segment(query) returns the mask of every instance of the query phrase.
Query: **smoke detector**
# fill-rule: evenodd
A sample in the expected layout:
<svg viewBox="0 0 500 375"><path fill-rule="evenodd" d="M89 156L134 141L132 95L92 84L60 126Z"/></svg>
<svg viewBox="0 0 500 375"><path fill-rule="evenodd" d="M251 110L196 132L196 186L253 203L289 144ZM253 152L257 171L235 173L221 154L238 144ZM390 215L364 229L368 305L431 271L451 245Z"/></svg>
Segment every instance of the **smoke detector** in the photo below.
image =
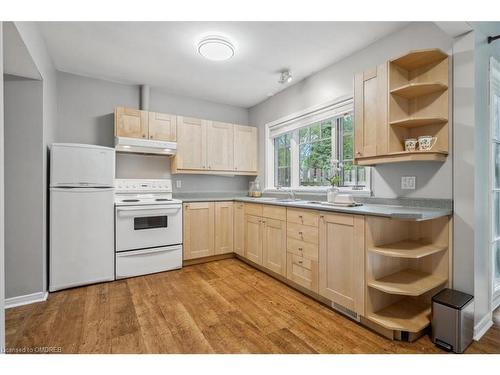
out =
<svg viewBox="0 0 500 375"><path fill-rule="evenodd" d="M280 78L278 82L281 84L284 84L289 83L292 81L293 77L290 71L291 70L285 70L281 72L281 74Z"/></svg>

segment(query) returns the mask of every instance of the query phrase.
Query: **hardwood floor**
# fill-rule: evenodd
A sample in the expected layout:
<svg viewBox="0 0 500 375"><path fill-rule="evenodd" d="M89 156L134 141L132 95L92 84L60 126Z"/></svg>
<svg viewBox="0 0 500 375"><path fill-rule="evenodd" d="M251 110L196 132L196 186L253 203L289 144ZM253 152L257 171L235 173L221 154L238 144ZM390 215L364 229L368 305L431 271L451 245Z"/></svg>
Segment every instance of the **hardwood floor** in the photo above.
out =
<svg viewBox="0 0 500 375"><path fill-rule="evenodd" d="M194 265L179 270L73 289L50 294L46 302L10 309L6 311L7 348L60 347L63 353L444 353L433 345L427 335L412 343L408 343L388 340L276 280L236 259L227 259L209 263ZM475 342L468 348L467 353L500 353L500 327L497 319L494 326L479 342Z"/></svg>

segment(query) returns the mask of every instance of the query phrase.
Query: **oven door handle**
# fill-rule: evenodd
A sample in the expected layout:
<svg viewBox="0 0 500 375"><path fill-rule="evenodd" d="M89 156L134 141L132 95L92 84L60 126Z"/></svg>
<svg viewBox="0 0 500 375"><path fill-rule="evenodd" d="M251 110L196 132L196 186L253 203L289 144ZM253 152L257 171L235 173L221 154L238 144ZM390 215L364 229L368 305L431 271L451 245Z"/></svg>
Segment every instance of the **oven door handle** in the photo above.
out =
<svg viewBox="0 0 500 375"><path fill-rule="evenodd" d="M178 213L181 209L181 207L161 206L153 206L149 207L117 207L117 213L119 217L143 217L163 215L174 215Z"/></svg>

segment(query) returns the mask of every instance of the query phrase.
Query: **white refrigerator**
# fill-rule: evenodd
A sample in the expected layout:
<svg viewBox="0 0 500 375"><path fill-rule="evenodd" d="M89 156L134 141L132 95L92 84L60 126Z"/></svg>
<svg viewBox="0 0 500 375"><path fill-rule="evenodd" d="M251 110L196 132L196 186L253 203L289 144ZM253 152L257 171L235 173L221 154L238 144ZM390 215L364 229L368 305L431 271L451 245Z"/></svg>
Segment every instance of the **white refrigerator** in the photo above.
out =
<svg viewBox="0 0 500 375"><path fill-rule="evenodd" d="M50 177L49 268L49 292L93 283L114 280L114 198L115 150L107 147L79 144L67 144L57 143L50 146Z"/></svg>

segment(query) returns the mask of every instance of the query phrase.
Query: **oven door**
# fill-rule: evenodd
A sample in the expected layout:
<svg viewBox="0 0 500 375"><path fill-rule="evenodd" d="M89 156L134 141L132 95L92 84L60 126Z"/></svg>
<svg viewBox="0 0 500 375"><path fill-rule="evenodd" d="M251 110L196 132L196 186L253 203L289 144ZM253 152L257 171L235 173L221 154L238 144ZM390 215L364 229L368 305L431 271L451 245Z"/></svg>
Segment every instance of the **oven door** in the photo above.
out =
<svg viewBox="0 0 500 375"><path fill-rule="evenodd" d="M131 250L173 245L182 244L182 205L175 205L128 206L120 206L116 207L115 237L116 236L115 248L117 252Z"/></svg>

